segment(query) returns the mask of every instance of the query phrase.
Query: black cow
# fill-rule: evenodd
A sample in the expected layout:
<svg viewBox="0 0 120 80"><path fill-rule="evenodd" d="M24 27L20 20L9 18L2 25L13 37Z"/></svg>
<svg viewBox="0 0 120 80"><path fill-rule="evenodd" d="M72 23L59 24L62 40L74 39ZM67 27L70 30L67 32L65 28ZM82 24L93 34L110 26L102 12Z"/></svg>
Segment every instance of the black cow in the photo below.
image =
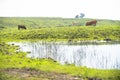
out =
<svg viewBox="0 0 120 80"><path fill-rule="evenodd" d="M22 29L26 29L24 30L28 29L23 25L18 25L18 30Z"/></svg>

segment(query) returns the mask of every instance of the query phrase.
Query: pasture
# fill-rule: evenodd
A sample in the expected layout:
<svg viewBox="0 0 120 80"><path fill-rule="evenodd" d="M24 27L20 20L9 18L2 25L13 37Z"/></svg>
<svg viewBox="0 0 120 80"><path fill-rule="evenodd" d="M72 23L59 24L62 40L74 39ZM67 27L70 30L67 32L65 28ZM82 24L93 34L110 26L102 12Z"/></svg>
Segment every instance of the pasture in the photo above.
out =
<svg viewBox="0 0 120 80"><path fill-rule="evenodd" d="M120 21L110 20L97 20L97 22L96 26L86 26L86 22L90 21L95 19L87 19L81 18L83 19L67 18L47 18L39 17L41 18L33 17L0 17L0 67L0 79L3 80L22 80L20 79L27 80L59 80L63 79L63 80L67 79L67 80L71 79L82 80L119 80L120 78L120 70L118 69L109 69L105 70L99 69L88 68L85 66L77 66L77 67L73 64L69 64L61 65L60 63L53 60L51 58L49 59L29 58L25 55L30 54L22 51L17 51L19 50L19 46L15 46L14 44L10 45L5 43L10 42L31 42L39 41L60 42L67 42L92 41L110 41L119 42L120 40ZM22 29L18 30L18 25L25 25L26 29ZM26 75L24 76L20 76L22 73ZM17 74L15 76L14 72L15 73ZM11 72L12 74L9 73Z"/></svg>
<svg viewBox="0 0 120 80"><path fill-rule="evenodd" d="M120 21L104 20L97 20L97 22L96 26L85 26L86 22L89 21L94 20L92 19L75 19L57 18L24 18L26 17L20 18L5 18L1 17L0 20L1 33L0 35L1 39L6 40L25 40L56 40L60 41L58 40L64 41L62 40L69 41L69 40L76 41L80 41L97 40L105 40L110 39L108 40L116 41L120 40ZM27 29L28 30L18 30L18 26L19 24L21 25L25 25ZM74 22L78 23L75 26L74 24L73 26Z"/></svg>

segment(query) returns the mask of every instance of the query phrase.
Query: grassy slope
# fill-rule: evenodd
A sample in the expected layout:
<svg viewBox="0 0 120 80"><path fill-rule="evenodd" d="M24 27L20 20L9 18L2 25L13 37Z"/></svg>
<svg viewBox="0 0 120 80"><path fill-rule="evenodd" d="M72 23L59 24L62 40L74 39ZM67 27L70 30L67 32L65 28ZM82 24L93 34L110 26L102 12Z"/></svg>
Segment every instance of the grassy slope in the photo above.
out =
<svg viewBox="0 0 120 80"><path fill-rule="evenodd" d="M120 21L106 20L98 20L97 26L96 27L92 26L87 26L86 28L85 24L86 22L92 20L90 19L76 19L56 18L25 18L27 17L21 18L11 17L7 18L3 17L0 17L0 22L1 32L0 36L3 40L7 39L5 40L16 40L37 39L42 40L40 39L56 40L60 40L58 39L65 40L63 39L68 40L101 40L107 39L116 40L120 40ZM19 24L24 24L27 28L27 30L17 30L17 25ZM74 22L78 23L74 26L72 25ZM3 27L3 31L2 29Z"/></svg>
<svg viewBox="0 0 120 80"><path fill-rule="evenodd" d="M39 18L35 17L37 18L32 17L34 18L28 17L0 17L0 27L3 26L1 27L12 28L17 28L18 23L19 24L22 24L26 26L26 27L30 29L34 28L49 27L59 27L68 26L72 26L72 23L75 23L73 22L77 23L77 26L85 26L85 24L88 20L89 21L94 19L86 19L82 18L84 19L80 19L70 18L71 19L65 18L45 18L39 17L41 18L37 17ZM117 25L115 26L120 26L120 21L110 20L100 20L102 19L98 20L97 25L98 26L113 26Z"/></svg>

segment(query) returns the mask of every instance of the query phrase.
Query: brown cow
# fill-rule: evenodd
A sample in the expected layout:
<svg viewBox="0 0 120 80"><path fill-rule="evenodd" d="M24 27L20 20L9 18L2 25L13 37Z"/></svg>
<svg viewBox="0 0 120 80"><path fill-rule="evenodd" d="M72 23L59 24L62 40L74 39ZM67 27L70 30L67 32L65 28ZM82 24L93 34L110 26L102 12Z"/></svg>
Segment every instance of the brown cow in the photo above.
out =
<svg viewBox="0 0 120 80"><path fill-rule="evenodd" d="M27 30L25 29L27 28L23 25L18 25L18 30L23 29Z"/></svg>
<svg viewBox="0 0 120 80"><path fill-rule="evenodd" d="M88 22L87 21L86 26L91 26L92 25L96 26L97 20L93 20Z"/></svg>

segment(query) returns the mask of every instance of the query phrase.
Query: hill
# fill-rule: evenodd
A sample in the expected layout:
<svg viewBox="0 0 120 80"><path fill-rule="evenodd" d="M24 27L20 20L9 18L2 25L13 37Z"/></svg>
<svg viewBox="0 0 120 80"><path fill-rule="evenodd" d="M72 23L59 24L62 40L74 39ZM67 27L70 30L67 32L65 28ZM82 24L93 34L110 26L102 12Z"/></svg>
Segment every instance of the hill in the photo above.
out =
<svg viewBox="0 0 120 80"><path fill-rule="evenodd" d="M82 18L76 19L78 18L56 18L40 17L0 17L0 27L3 28L17 28L18 25L21 24L26 26L27 28L32 29L44 27L58 27L73 26L85 26L85 23L88 21L94 20L92 19ZM114 20L106 20L98 19L97 22L98 20L97 26L120 26L120 21Z"/></svg>

